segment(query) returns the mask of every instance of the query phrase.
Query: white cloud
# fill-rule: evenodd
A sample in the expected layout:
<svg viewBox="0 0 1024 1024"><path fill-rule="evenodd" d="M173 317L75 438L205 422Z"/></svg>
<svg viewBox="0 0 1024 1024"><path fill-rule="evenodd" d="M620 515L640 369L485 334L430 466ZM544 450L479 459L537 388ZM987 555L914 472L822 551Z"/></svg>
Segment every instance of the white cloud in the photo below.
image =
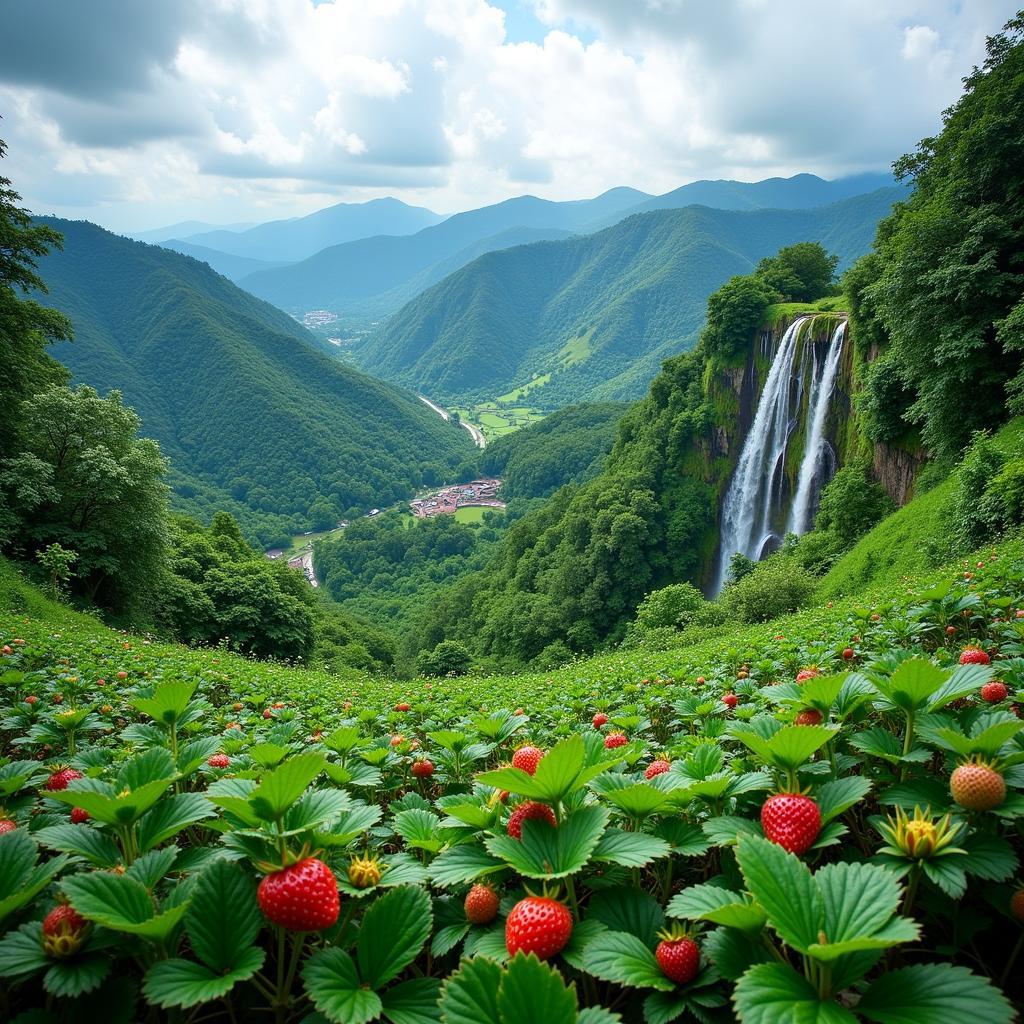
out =
<svg viewBox="0 0 1024 1024"><path fill-rule="evenodd" d="M552 198L578 198L624 183L658 193L699 177L757 178L806 170L829 176L881 168L938 128L940 113L959 93L961 76L984 57L984 39L1014 13L1016 0L972 0L941 6L927 0L715 0L532 0L539 21L533 41L508 40L500 0L334 0L177 0L153 18L141 17L135 0L90 0L89 17L53 18L59 0L7 0L0 54L0 133L11 145L6 169L34 208L91 218L122 227L195 217L224 221L299 214L334 201L392 194L445 211L472 207L531 190Z"/></svg>

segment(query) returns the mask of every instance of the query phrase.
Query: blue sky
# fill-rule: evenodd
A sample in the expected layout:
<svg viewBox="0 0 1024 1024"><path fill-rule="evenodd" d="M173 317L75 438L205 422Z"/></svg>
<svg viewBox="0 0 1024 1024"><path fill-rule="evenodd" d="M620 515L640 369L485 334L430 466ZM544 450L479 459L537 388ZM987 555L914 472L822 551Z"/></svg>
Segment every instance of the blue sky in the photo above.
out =
<svg viewBox="0 0 1024 1024"><path fill-rule="evenodd" d="M94 220L120 230L142 229L191 218L220 223L298 216L331 203L391 195L447 213L529 193L555 199L582 198L622 184L659 194L698 178L758 179L807 171L831 178L885 167L940 126L940 112L959 95L961 78L984 56L984 40L1014 14L1018 0L506 0L176 0L4 0L4 30L0 35L0 135L10 146L4 168L33 210Z"/></svg>

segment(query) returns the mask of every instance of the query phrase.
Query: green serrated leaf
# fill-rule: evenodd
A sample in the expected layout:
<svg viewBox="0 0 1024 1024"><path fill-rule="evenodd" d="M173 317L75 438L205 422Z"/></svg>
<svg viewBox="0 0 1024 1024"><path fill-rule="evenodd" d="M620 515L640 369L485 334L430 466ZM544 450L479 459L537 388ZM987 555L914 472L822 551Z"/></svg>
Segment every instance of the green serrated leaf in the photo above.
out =
<svg viewBox="0 0 1024 1024"><path fill-rule="evenodd" d="M320 951L309 958L302 971L306 992L316 1008L334 1024L367 1024L381 1014L383 1007L380 997L374 992L361 986L355 962L347 952L337 947L330 947Z"/></svg>
<svg viewBox="0 0 1024 1024"><path fill-rule="evenodd" d="M444 1024L494 1024L500 1020L497 1002L498 991L504 972L499 964L484 957L473 959L464 959L457 970L450 975L443 983L440 996L440 1007Z"/></svg>
<svg viewBox="0 0 1024 1024"><path fill-rule="evenodd" d="M147 973L143 985L144 993L149 1002L165 1008L187 1008L224 997L240 981L246 980L258 971L264 962L265 954L262 949L250 947L239 952L231 969L220 972L214 972L204 965L181 959L174 959L157 962Z"/></svg>
<svg viewBox="0 0 1024 1024"><path fill-rule="evenodd" d="M813 986L787 964L773 962L754 965L737 982L733 997L738 1017L746 1024L824 1024L857 1024L857 1019L852 1013L831 1000L822 1000Z"/></svg>
<svg viewBox="0 0 1024 1024"><path fill-rule="evenodd" d="M746 897L726 889L710 884L698 884L684 890L673 898L666 909L668 916L691 920L702 920L749 932L759 932L766 924L766 914L763 908Z"/></svg>
<svg viewBox="0 0 1024 1024"><path fill-rule="evenodd" d="M858 1012L869 1020L881 1024L950 1024L954 1021L969 1021L973 1024L1008 1024L1015 1019L1015 1013L1003 994L986 979L973 974L964 967L936 963L911 966L886 973L871 984L858 1002Z"/></svg>
<svg viewBox="0 0 1024 1024"><path fill-rule="evenodd" d="M381 995L384 1017L393 1024L433 1024L440 1021L440 1010L437 1004L440 990L440 980L433 978L414 978L386 989Z"/></svg>
<svg viewBox="0 0 1024 1024"><path fill-rule="evenodd" d="M248 798L253 811L264 821L274 821L281 817L302 794L306 788L323 769L327 759L322 754L311 752L296 755L265 775L261 782Z"/></svg>
<svg viewBox="0 0 1024 1024"><path fill-rule="evenodd" d="M417 886L400 886L375 901L365 915L360 928L357 950L359 972L363 981L373 989L377 989L399 975L415 958L429 937L432 927L431 900L425 891Z"/></svg>
<svg viewBox="0 0 1024 1024"><path fill-rule="evenodd" d="M567 987L558 971L537 959L533 953L527 956L520 952L510 961L500 984L497 996L499 1019L503 1024L576 1024L577 1000L574 986Z"/></svg>
<svg viewBox="0 0 1024 1024"><path fill-rule="evenodd" d="M486 839L485 844L489 853L504 860L519 873L527 877L540 879L563 877L578 871L588 862L607 824L609 813L605 807L586 806L565 817L556 829L542 821L527 820L523 822L521 841L509 836L493 836Z"/></svg>
<svg viewBox="0 0 1024 1024"><path fill-rule="evenodd" d="M594 938L587 946L583 955L584 968L589 973L603 980L637 988L652 988L667 991L674 989L675 985L661 970L651 948L637 936L624 932L606 931Z"/></svg>

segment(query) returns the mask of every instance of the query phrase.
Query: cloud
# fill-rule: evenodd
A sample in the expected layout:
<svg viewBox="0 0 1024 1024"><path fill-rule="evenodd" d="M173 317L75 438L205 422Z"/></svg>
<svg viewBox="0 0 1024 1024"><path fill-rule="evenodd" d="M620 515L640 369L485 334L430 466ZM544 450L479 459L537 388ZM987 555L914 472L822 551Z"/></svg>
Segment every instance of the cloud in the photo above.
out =
<svg viewBox="0 0 1024 1024"><path fill-rule="evenodd" d="M33 206L129 227L182 219L237 220L298 214L339 199L356 200L388 193L444 211L473 207L531 190L552 198L579 198L622 183L661 193L697 177L757 178L806 170L828 176L882 168L939 127L941 110L957 99L961 79L984 55L984 39L1014 13L1016 1L974 0L939 5L927 0L774 0L516 0L517 42L507 38L501 0L176 0L168 3L110 0L6 0L0 48L0 134L11 143L7 171ZM537 31L521 31L532 8Z"/></svg>

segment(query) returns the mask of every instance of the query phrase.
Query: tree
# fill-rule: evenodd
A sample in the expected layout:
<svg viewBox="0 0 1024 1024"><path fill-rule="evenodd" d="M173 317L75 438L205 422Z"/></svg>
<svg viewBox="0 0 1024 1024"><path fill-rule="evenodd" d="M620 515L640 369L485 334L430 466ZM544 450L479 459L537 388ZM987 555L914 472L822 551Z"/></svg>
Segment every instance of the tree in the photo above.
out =
<svg viewBox="0 0 1024 1024"><path fill-rule="evenodd" d="M11 187L10 179L0 176L0 365L4 369L0 379L0 459L11 456L23 431L20 407L23 400L51 385L67 381L68 372L46 353L46 345L52 341L71 339L71 323L60 313L26 297L32 291L46 292L45 284L35 271L37 258L62 245L61 235L52 228L34 224L28 211L19 207L20 197ZM0 139L0 160L7 148Z"/></svg>
<svg viewBox="0 0 1024 1024"><path fill-rule="evenodd" d="M421 674L429 676L445 676L452 675L456 676L465 674L472 662L472 657L468 649L462 644L456 641L444 640L437 644L431 652L422 652L419 658L419 669Z"/></svg>
<svg viewBox="0 0 1024 1024"><path fill-rule="evenodd" d="M42 550L38 551L36 557L49 575L51 596L58 598L63 585L73 576L71 567L78 558L77 552L64 548L58 543L52 543Z"/></svg>
<svg viewBox="0 0 1024 1024"><path fill-rule="evenodd" d="M133 410L124 406L117 390L102 399L93 389L83 386L73 391L55 385L23 402L25 437L20 453L0 464L0 489L21 521L19 541L27 545L63 544L78 552L77 593L121 612L137 607L149 594L164 568L167 552L167 488L163 481L167 466L155 441L136 437L140 422Z"/></svg>
<svg viewBox="0 0 1024 1024"><path fill-rule="evenodd" d="M913 184L915 190L878 229L871 283L858 281L862 302L882 324L914 399L904 418L920 427L922 439L931 453L950 462L959 455L975 430L997 426L1009 412L1024 413L1024 276L1020 259L1024 246L1024 170L1019 141L1024 134L1024 14L1017 14L1001 33L988 39L986 61L966 78L963 96L944 114L941 134L921 141L916 150L895 163L896 176Z"/></svg>
<svg viewBox="0 0 1024 1024"><path fill-rule="evenodd" d="M830 531L842 538L846 546L851 546L855 541L895 508L893 503L882 487L869 478L866 468L857 462L839 470L834 477L822 490L819 507L815 522L816 529Z"/></svg>
<svg viewBox="0 0 1024 1024"><path fill-rule="evenodd" d="M829 254L819 242L802 242L782 249L773 257L761 259L754 274L787 301L810 302L828 293L833 281L839 256Z"/></svg>
<svg viewBox="0 0 1024 1024"><path fill-rule="evenodd" d="M773 302L778 301L780 293L766 281L755 275L734 276L709 297L707 308L707 324L701 336L704 349L709 357L725 360L733 359L748 346L753 331L762 323L766 309Z"/></svg>

